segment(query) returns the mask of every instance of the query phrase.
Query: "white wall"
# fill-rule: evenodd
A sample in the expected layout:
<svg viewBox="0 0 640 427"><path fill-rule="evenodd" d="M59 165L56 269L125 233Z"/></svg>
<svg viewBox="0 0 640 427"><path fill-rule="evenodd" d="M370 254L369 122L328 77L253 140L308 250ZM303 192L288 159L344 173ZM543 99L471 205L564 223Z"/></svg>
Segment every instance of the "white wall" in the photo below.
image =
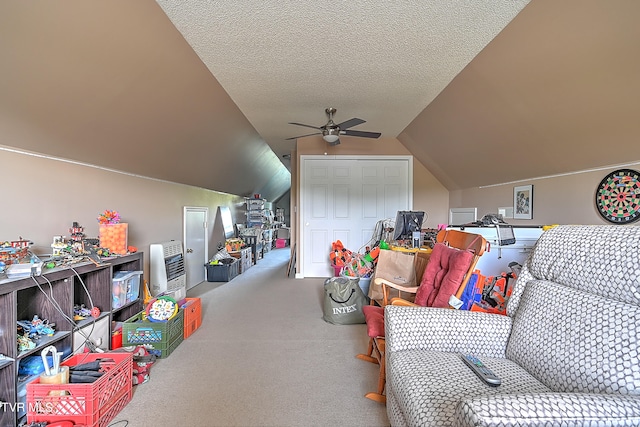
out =
<svg viewBox="0 0 640 427"><path fill-rule="evenodd" d="M297 140L297 159L302 155L322 154L333 155L412 155L396 138L386 138L372 139L351 137L343 139L339 146L329 146L321 137L311 136ZM424 224L424 228L436 228L438 223L447 223L449 203L449 192L431 173L428 169L414 157L413 166L413 209L425 211L427 215ZM292 172L292 176L299 180L299 175Z"/></svg>

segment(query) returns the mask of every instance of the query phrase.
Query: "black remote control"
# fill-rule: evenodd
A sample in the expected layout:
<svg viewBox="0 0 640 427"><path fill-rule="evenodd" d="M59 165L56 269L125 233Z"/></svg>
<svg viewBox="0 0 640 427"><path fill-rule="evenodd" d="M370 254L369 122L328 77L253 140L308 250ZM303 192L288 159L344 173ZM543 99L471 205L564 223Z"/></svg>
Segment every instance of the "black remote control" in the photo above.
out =
<svg viewBox="0 0 640 427"><path fill-rule="evenodd" d="M460 354L463 360L471 369L475 373L485 382L490 386L495 387L499 386L501 382L500 378L498 377L490 370L477 358L471 355L464 355Z"/></svg>

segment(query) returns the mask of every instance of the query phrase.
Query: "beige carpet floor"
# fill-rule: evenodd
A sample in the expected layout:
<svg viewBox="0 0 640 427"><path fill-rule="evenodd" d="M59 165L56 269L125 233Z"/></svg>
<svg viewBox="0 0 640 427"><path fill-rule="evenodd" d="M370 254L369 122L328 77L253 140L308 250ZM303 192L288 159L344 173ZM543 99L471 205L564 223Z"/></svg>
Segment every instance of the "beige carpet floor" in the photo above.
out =
<svg viewBox="0 0 640 427"><path fill-rule="evenodd" d="M255 265L229 282L203 282L189 291L188 296L202 298L203 325L179 346L168 358L159 360L151 369L151 377L148 382L134 387L134 398L109 425L116 427L128 427L201 426L389 426L385 406L364 398L365 393L376 390L378 366L356 359L355 355L367 349L366 325L331 325L322 320L323 278L296 279L285 277L290 248L272 250Z"/></svg>

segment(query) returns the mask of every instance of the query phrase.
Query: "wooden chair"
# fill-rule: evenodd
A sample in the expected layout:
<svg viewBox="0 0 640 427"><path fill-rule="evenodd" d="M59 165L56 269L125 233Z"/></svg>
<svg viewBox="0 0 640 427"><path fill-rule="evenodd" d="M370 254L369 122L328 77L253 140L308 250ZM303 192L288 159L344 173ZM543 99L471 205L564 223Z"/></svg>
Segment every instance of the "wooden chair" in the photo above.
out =
<svg viewBox="0 0 640 427"><path fill-rule="evenodd" d="M469 268L466 273L458 291L455 296L459 298L476 266L479 259L484 253L488 244L485 238L480 235L456 230L442 230L437 234L436 243L442 243L452 248L471 251L474 255ZM391 294L391 290L415 295L420 286L410 287L405 287L388 280L380 278L375 278L377 284L382 285L384 297L382 306L391 303L394 298ZM426 269L427 263L425 262L422 269ZM421 283L420 279L417 283Z"/></svg>
<svg viewBox="0 0 640 427"><path fill-rule="evenodd" d="M411 250L401 249L392 251L405 253L399 256L404 259L411 259L415 273L415 285L402 287L403 291L398 288L392 293L389 287L384 285L387 283L393 283L384 276L384 272L382 278L379 273L383 268L377 268L372 280L372 285L378 290L370 301L371 305L375 305L384 306L390 303L391 298L396 297L403 297L412 299L411 294L415 294L415 289L417 289L417 285L421 283L422 277L431 253L431 249L420 248ZM378 267L384 262L392 262L380 256L378 262ZM409 294L403 294L404 289L409 289Z"/></svg>
<svg viewBox="0 0 640 427"><path fill-rule="evenodd" d="M402 286L381 278L374 279L382 286L384 298L382 302L394 305L405 305L439 307L449 307L448 302L451 295L460 297L476 266L479 258L484 253L487 246L486 240L481 235L454 230L441 230L437 236L436 245L427 262L419 286L413 287ZM377 391L365 394L366 398L382 403L386 403L386 397L384 391L386 380L385 355L384 316L384 304L380 306L370 305L363 308L367 325L367 331L369 338L367 354L357 354L357 358L380 365ZM414 303L402 298L390 296L391 289L415 295ZM443 279L440 284L433 283L436 277ZM445 295L438 297L442 290Z"/></svg>

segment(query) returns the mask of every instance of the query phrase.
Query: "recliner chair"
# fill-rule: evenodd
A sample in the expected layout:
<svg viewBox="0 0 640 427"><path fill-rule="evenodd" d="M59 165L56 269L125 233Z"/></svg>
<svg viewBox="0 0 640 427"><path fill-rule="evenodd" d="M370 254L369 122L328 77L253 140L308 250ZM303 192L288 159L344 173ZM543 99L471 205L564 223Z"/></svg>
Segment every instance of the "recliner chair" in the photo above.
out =
<svg viewBox="0 0 640 427"><path fill-rule="evenodd" d="M560 226L544 232L523 267L507 305L507 316L477 312L386 305L385 314L387 412L392 426L456 427L467 426L640 426L640 226L603 225L599 226ZM499 387L488 386L463 363L460 354L473 354L502 379Z"/></svg>

